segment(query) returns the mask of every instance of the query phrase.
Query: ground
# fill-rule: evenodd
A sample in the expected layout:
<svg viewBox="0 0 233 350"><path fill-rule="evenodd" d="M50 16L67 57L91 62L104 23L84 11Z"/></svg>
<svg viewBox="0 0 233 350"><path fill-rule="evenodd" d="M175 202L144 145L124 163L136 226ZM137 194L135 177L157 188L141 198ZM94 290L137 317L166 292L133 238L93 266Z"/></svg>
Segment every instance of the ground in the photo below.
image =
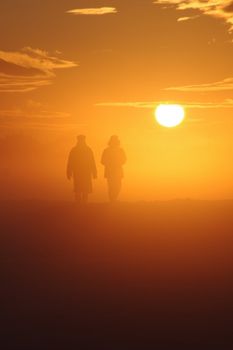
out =
<svg viewBox="0 0 233 350"><path fill-rule="evenodd" d="M162 349L212 349L227 350L232 348L231 337L232 330L233 220L233 201L219 201L213 202L188 200L149 203L91 204L85 207L78 207L72 203L35 201L1 202L0 207L1 234L0 251L2 274L2 324L1 328L3 349L91 349L95 350Z"/></svg>

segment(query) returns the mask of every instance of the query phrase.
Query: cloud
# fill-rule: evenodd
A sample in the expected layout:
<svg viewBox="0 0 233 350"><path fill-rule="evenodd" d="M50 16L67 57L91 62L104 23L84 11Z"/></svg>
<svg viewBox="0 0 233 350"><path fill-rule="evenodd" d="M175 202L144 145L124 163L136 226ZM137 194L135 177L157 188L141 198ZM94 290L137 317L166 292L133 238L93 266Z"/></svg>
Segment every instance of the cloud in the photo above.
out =
<svg viewBox="0 0 233 350"><path fill-rule="evenodd" d="M229 108L233 108L233 99L228 99L224 101L219 103L207 102L198 102L170 101L155 101L133 102L107 102L97 103L96 106L99 107L122 107L127 108L148 109L153 109L160 104L179 104L183 106L188 109L208 109Z"/></svg>
<svg viewBox="0 0 233 350"><path fill-rule="evenodd" d="M203 84L190 85L180 86L165 88L164 90L176 91L191 92L197 92L226 91L233 90L233 78L227 78L220 81L215 82L211 83Z"/></svg>
<svg viewBox="0 0 233 350"><path fill-rule="evenodd" d="M77 63L70 61L61 59L56 52L56 56L51 56L48 52L38 49L34 49L30 47L26 47L17 52L0 51L0 92L26 92L34 90L40 87L52 84L52 80L56 77L55 70L72 68L77 66Z"/></svg>
<svg viewBox="0 0 233 350"><path fill-rule="evenodd" d="M101 7L97 8L88 8L78 9L74 9L67 11L67 13L75 15L98 15L113 14L117 13L117 9L113 7Z"/></svg>
<svg viewBox="0 0 233 350"><path fill-rule="evenodd" d="M60 117L61 116L56 117L56 116L35 118L26 116L22 116L20 117L12 115L5 116L2 112L0 115L0 126L1 136L4 132L12 130L17 131L36 130L34 131L40 130L44 133L48 131L58 131L62 133L66 132L70 130L75 130L78 128L82 128L86 127L86 124L76 122L70 118L65 119Z"/></svg>
<svg viewBox="0 0 233 350"><path fill-rule="evenodd" d="M170 5L174 6L179 10L196 10L203 14L222 19L229 25L229 32L233 32L233 0L154 0L154 4L166 5ZM185 17L185 19L189 19L189 17Z"/></svg>
<svg viewBox="0 0 233 350"><path fill-rule="evenodd" d="M22 120L37 119L37 120L41 119L52 119L62 119L70 117L70 114L65 112L61 112L55 111L49 106L45 106L39 102L29 99L21 106L17 108L6 110L0 110L0 118L11 118L18 121Z"/></svg>
<svg viewBox="0 0 233 350"><path fill-rule="evenodd" d="M197 18L200 16L198 15L194 16L189 16L181 17L176 20L179 22L186 21Z"/></svg>
<svg viewBox="0 0 233 350"><path fill-rule="evenodd" d="M179 22L186 21L192 18L187 16L186 17L182 17L178 18L177 22L178 21Z"/></svg>
<svg viewBox="0 0 233 350"><path fill-rule="evenodd" d="M78 128L82 128L86 127L86 124L78 122L71 114L64 111L60 111L54 110L54 108L48 105L44 105L37 101L29 99L23 103L19 106L11 109L5 109L0 110L0 136L2 132L13 130L40 130L44 132L47 131L58 131L64 133L64 131L77 130Z"/></svg>

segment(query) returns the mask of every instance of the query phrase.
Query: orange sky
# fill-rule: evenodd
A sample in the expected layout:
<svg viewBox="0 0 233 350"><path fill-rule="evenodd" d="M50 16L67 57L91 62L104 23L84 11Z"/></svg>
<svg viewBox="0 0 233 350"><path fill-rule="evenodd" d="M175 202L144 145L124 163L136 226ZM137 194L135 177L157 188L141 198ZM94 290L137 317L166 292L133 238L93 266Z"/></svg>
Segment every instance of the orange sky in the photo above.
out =
<svg viewBox="0 0 233 350"><path fill-rule="evenodd" d="M77 134L85 132L89 144L94 150L99 170L99 177L95 185L93 200L105 199L103 170L99 164L101 153L111 134L118 134L128 155L122 200L148 200L182 198L216 199L233 197L233 64L233 1L169 0L73 0L50 0L46 1L32 0L10 0L0 3L0 153L1 158L0 175L4 198L20 197L68 198L72 196L71 184L67 183L65 177L65 166L67 154L74 143ZM161 102L180 103L186 107L186 120L181 126L167 130L154 122L154 108Z"/></svg>

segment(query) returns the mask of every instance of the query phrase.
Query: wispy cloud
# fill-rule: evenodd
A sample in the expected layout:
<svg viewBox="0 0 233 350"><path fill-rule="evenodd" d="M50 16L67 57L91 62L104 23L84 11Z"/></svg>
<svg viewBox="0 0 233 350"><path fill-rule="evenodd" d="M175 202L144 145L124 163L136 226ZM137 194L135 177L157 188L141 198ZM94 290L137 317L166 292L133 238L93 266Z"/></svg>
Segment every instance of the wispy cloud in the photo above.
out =
<svg viewBox="0 0 233 350"><path fill-rule="evenodd" d="M228 99L224 101L219 103L207 102L199 102L171 101L159 101L129 102L107 102L97 103L96 106L99 107L122 107L127 108L148 109L153 109L160 104L180 104L185 107L183 108L192 109L208 109L229 108L233 108L233 99Z"/></svg>
<svg viewBox="0 0 233 350"><path fill-rule="evenodd" d="M233 90L233 78L227 78L220 81L214 82L212 83L191 85L179 86L171 87L163 89L165 90L175 91L192 92L197 92L226 91Z"/></svg>
<svg viewBox="0 0 233 350"><path fill-rule="evenodd" d="M100 15L113 14L117 13L117 9L114 7L101 7L97 8L88 8L78 9L74 9L67 11L67 13L75 15Z"/></svg>
<svg viewBox="0 0 233 350"><path fill-rule="evenodd" d="M170 5L174 6L179 10L196 10L203 14L222 19L229 25L229 31L232 32L233 30L233 0L155 0L153 3L163 5ZM182 17L178 20L186 20L194 17L193 16Z"/></svg>
<svg viewBox="0 0 233 350"><path fill-rule="evenodd" d="M200 16L198 15L194 15L196 16L190 16L180 17L176 20L179 22L182 22L197 18Z"/></svg>
<svg viewBox="0 0 233 350"><path fill-rule="evenodd" d="M6 110L0 110L0 117L7 118L14 118L19 121L23 118L24 119L60 119L69 118L71 114L64 112L60 112L56 111L52 108L50 106L46 106L37 101L36 101L29 99L23 105L19 107Z"/></svg>
<svg viewBox="0 0 233 350"><path fill-rule="evenodd" d="M38 49L34 49L30 47L27 47L18 52L0 51L0 92L26 92L34 90L40 87L50 85L55 77L56 77L55 70L76 67L77 63L59 58L57 51L56 56L49 55L48 52Z"/></svg>
<svg viewBox="0 0 233 350"><path fill-rule="evenodd" d="M26 129L34 129L53 130L68 130L75 129L79 127L83 127L85 125L76 122L69 113L62 111L58 111L48 105L44 105L40 102L29 99L24 103L20 106L13 108L0 110L0 130L11 130L16 128L17 130Z"/></svg>

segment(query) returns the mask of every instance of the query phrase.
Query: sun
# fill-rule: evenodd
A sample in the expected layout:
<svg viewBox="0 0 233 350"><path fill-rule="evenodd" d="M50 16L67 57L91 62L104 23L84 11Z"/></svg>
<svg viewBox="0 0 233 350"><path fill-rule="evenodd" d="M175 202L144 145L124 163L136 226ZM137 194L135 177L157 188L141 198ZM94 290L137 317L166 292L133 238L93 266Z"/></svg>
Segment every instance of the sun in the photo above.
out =
<svg viewBox="0 0 233 350"><path fill-rule="evenodd" d="M185 117L185 113L184 109L181 105L175 104L161 104L156 108L155 112L155 116L158 123L163 126L166 127L170 128L175 127L182 123Z"/></svg>

